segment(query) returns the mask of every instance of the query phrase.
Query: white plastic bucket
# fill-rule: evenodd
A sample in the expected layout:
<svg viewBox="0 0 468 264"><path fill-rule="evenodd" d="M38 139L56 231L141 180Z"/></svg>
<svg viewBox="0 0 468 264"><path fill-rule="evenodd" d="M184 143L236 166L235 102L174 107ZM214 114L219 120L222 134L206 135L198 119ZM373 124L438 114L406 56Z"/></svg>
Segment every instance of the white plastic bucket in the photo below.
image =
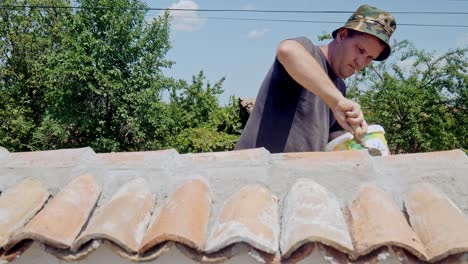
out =
<svg viewBox="0 0 468 264"><path fill-rule="evenodd" d="M383 156L387 156L391 154L390 153L385 136L384 137L385 132L382 126L378 125L372 125L368 127L368 133L364 136L363 141L366 146L370 148L376 148L380 150ZM364 149L361 145L354 140L354 136L348 132L330 141L326 146L326 151L336 151L357 149L358 150Z"/></svg>

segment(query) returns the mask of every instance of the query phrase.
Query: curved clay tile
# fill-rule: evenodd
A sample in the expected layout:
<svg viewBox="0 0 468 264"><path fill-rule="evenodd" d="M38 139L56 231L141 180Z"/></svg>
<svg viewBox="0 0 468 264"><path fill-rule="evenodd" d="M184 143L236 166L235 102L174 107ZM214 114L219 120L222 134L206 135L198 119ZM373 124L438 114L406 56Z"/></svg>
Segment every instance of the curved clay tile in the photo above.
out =
<svg viewBox="0 0 468 264"><path fill-rule="evenodd" d="M425 250L415 233L410 227L400 209L389 196L375 186L366 186L360 192L358 196L353 202L349 209L349 215L350 229L354 243L355 251L351 257L354 258L365 255L378 248L384 246L397 246L407 250L421 259L425 261L426 257Z"/></svg>
<svg viewBox="0 0 468 264"><path fill-rule="evenodd" d="M127 251L135 254L139 249L151 216L151 211L155 203L155 195L149 190L147 182L141 178L137 178L122 186L106 204L96 210L85 229L78 238L71 249L75 252L82 245L93 239L105 239L110 240L117 244Z"/></svg>
<svg viewBox="0 0 468 264"><path fill-rule="evenodd" d="M405 207L408 213L411 226L419 237L427 249L429 261L434 262L453 254L462 253L468 253L468 219L458 207L443 193L432 185L427 183L421 183L416 186L405 201Z"/></svg>
<svg viewBox="0 0 468 264"><path fill-rule="evenodd" d="M206 254L187 246L177 243L175 246L183 255L189 258L198 263L210 264L211 263L222 263L233 257L235 253L234 245L229 246L221 250L211 254Z"/></svg>
<svg viewBox="0 0 468 264"><path fill-rule="evenodd" d="M170 250L174 247L174 242L171 241L167 242L162 242L143 253L130 253L114 243L106 239L103 243L108 247L115 253L122 258L134 262L147 262L152 261L158 258Z"/></svg>
<svg viewBox="0 0 468 264"><path fill-rule="evenodd" d="M280 264L281 262L281 257L278 251L277 254L272 254L266 253L255 248L251 247L249 247L248 251L248 255L259 262L259 263L266 264Z"/></svg>
<svg viewBox="0 0 468 264"><path fill-rule="evenodd" d="M278 198L267 189L260 185L249 185L244 187L238 192L229 198L225 203L221 213L215 223L208 241L206 252L212 253L232 244L240 242L245 242L258 249L270 254L276 254L278 251L279 223L278 208Z"/></svg>
<svg viewBox="0 0 468 264"><path fill-rule="evenodd" d="M85 174L74 179L51 201L24 227L14 234L9 245L10 247L20 241L27 239L37 240L58 248L69 248L79 233L86 222L92 209L93 209L101 192L100 187L91 175Z"/></svg>
<svg viewBox="0 0 468 264"><path fill-rule="evenodd" d="M305 259L311 256L314 252L318 250L317 247L321 244L310 243L306 243L301 246L290 254L289 257L285 258L282 259L284 264L285 263L290 264L303 263L304 259ZM340 264L342 263L337 263Z"/></svg>
<svg viewBox="0 0 468 264"><path fill-rule="evenodd" d="M204 247L207 227L211 209L211 194L208 185L203 181L199 179L192 179L177 188L166 200L164 205L148 229L143 241L140 253L143 253L159 243L166 241L175 241L186 245L201 251Z"/></svg>
<svg viewBox="0 0 468 264"><path fill-rule="evenodd" d="M79 251L72 252L71 250L52 247L46 245L44 250L48 253L55 256L56 258L69 262L75 261L79 261L87 257L92 253L98 249L102 243L102 241L100 240L94 240L80 247Z"/></svg>
<svg viewBox="0 0 468 264"><path fill-rule="evenodd" d="M0 248L7 244L12 234L16 231L24 226L43 206L49 197L50 195L39 180L32 178L28 178L23 180L16 185L3 192L0 198Z"/></svg>
<svg viewBox="0 0 468 264"><path fill-rule="evenodd" d="M319 242L335 248L348 254L352 253L353 247L352 242L345 219L343 215L339 204L335 196L323 187L312 180L308 179L299 179L293 186L286 197L284 203L281 238L280 245L283 258L288 258L294 251L304 244L310 242Z"/></svg>

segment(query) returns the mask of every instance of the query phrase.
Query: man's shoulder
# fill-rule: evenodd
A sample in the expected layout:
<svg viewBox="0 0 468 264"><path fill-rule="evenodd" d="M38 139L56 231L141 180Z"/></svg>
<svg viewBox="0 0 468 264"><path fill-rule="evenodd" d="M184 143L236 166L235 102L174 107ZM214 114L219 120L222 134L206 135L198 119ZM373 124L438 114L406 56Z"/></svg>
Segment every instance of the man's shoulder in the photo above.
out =
<svg viewBox="0 0 468 264"><path fill-rule="evenodd" d="M311 39L308 38L304 36L298 36L300 37L291 38L287 40L292 40L297 42L300 44L307 50L312 54L315 54L318 47L319 46L315 46Z"/></svg>
<svg viewBox="0 0 468 264"><path fill-rule="evenodd" d="M311 39L308 38L304 36L297 36L299 37L290 38L286 40L293 40L298 42L304 45L305 44L314 46L314 45Z"/></svg>

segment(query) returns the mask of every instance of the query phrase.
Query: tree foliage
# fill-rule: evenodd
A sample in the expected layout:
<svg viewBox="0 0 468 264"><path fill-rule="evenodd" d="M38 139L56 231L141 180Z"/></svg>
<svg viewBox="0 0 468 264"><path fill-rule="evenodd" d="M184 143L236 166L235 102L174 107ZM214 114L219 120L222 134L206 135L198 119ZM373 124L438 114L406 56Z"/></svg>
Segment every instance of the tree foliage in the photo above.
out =
<svg viewBox="0 0 468 264"><path fill-rule="evenodd" d="M441 55L416 49L409 41L394 42L394 53L389 61L370 65L366 70L351 81L351 93L362 105L368 123L383 125L390 148L393 153L434 151L458 148L468 150L468 90L467 85L468 79L467 70L468 66L467 53L468 49L460 48L448 51Z"/></svg>
<svg viewBox="0 0 468 264"><path fill-rule="evenodd" d="M10 9L0 9L0 121L0 145L11 147L15 150L23 150L31 148L32 134L42 121L42 114L45 110L46 106L44 98L47 89L44 70L47 64L48 54L54 51L61 34L61 25L67 20L68 14L65 10L43 10L31 8L14 8ZM7 6L22 5L63 5L62 1L58 0L38 1L40 0L22 1L5 0L2 4Z"/></svg>
<svg viewBox="0 0 468 264"><path fill-rule="evenodd" d="M0 8L0 145L12 151L26 151L91 146L97 152L149 150L175 148L180 152L220 151L233 149L242 129L239 117L239 108L234 98L225 106L221 106L218 99L223 92L224 77L213 83L208 82L202 70L193 76L190 82L169 78L162 72L176 63L165 58L170 48L170 18L167 12L150 21L144 20L148 7L140 0L75 0L73 5L89 8L34 8L34 6L70 7L71 2L67 0L4 0L1 4L12 8ZM441 55L416 49L407 41L394 43L394 55L386 62L373 64L357 76L348 81L349 94L361 103L369 123L384 126L390 147L393 153L430 151L459 148L468 149L468 129L467 48L451 50ZM318 39L326 40L332 37L324 33Z"/></svg>
<svg viewBox="0 0 468 264"><path fill-rule="evenodd" d="M204 89L205 78L202 71L194 78L192 84L164 76L161 71L175 63L164 58L170 47L169 33L170 27L168 12L150 21L145 21L146 5L140 0L77 0L72 4L89 8L76 9L48 8L16 8L0 10L0 43L2 48L0 58L0 117L3 122L0 127L0 144L12 151L63 148L90 146L96 151L125 151L155 149L176 147L179 151L203 151L231 149L240 132L231 127L229 131L217 128L225 122L221 119L233 106L220 107L217 98L222 92L222 79L212 86L208 83ZM3 4L13 6L70 6L70 2L63 0L8 0ZM201 133L209 133L210 143L198 141ZM164 93L170 93L169 103L163 99ZM185 138L197 136L194 140ZM235 114L227 118L235 119Z"/></svg>

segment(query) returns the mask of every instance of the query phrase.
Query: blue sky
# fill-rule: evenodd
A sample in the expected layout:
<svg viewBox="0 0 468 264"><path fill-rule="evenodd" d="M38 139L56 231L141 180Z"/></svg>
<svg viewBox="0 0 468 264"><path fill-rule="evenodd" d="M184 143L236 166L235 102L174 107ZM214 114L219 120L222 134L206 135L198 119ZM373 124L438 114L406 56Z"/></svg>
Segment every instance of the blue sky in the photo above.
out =
<svg viewBox="0 0 468 264"><path fill-rule="evenodd" d="M284 39L299 36L305 36L317 42L317 36L325 32L330 33L341 25L333 23L309 23L258 21L220 20L210 19L205 17L225 17L328 21L345 22L351 14L318 14L272 13L198 12L173 13L173 19L171 29L171 40L172 48L166 57L177 62L171 69L165 70L165 75L180 79L191 80L191 76L203 69L209 82L213 83L223 77L227 77L222 88L226 91L220 98L221 103L226 103L230 95L238 97L255 97L266 73L273 62L277 46ZM305 0L245 0L231 1L209 0L145 0L149 7L164 8L217 9L302 10L332 10L353 11L363 4L368 4L389 11L421 11L468 12L468 0L412 0L374 1L340 0L317 1ZM436 52L440 54L456 47L468 47L468 27L421 27L398 25L398 23L411 24L439 24L468 25L468 15L395 14L397 29L392 38L399 40L407 39L415 44L416 48ZM159 15L161 11L150 11L148 18Z"/></svg>

